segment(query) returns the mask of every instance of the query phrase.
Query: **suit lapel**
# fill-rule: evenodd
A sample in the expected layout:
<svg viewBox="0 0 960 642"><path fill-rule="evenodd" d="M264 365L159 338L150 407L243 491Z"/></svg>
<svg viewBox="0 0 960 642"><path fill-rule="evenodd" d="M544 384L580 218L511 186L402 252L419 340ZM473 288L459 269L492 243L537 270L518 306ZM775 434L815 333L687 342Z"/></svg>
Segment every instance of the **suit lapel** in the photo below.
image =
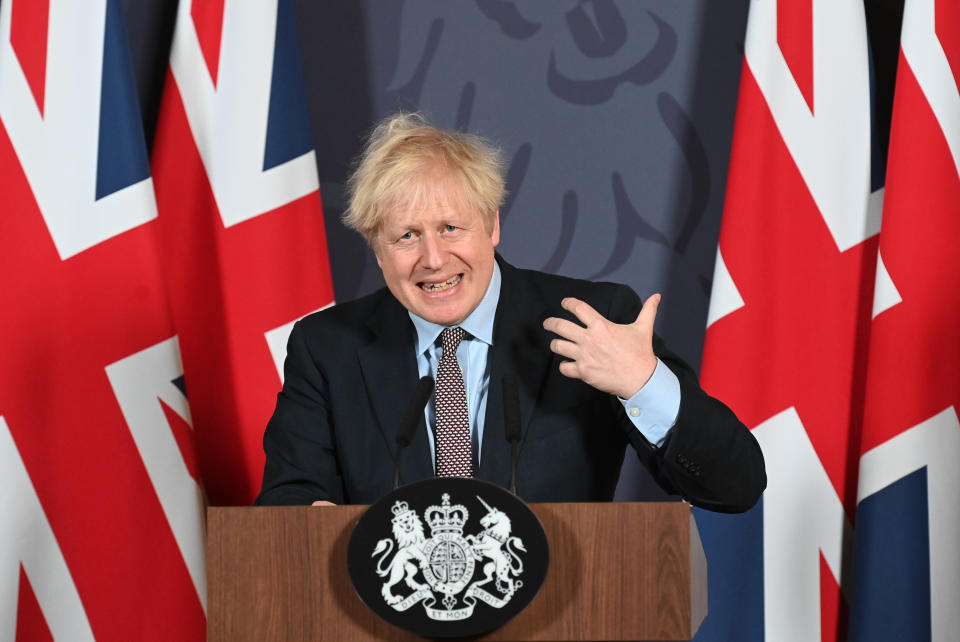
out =
<svg viewBox="0 0 960 642"><path fill-rule="evenodd" d="M414 328L406 311L393 296L388 294L384 298L379 308L367 324L375 337L372 342L358 349L358 356L367 394L392 458L396 456L396 438L400 420L415 390L418 379L418 372L414 350ZM400 480L402 484L434 476L426 432L426 422L421 412L419 425L410 444L402 454Z"/></svg>
<svg viewBox="0 0 960 642"><path fill-rule="evenodd" d="M512 374L518 379L522 433L525 437L536 402L554 355L549 349L549 337L541 325L543 319L540 315L547 308L535 291L528 285L519 271L497 257L503 278L494 327L491 372L478 477L505 487L509 485L510 473L510 446L506 440L504 426L502 381L504 376Z"/></svg>

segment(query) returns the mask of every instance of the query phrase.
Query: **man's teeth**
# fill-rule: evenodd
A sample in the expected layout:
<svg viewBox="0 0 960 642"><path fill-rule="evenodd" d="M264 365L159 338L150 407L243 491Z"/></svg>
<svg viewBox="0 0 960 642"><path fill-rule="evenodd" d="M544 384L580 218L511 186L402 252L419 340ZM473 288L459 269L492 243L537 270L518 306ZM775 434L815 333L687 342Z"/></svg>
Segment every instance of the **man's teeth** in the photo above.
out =
<svg viewBox="0 0 960 642"><path fill-rule="evenodd" d="M421 288L429 292L437 292L445 290L456 285L461 280L461 275L456 275L445 281L437 283L429 283L425 282L421 283Z"/></svg>

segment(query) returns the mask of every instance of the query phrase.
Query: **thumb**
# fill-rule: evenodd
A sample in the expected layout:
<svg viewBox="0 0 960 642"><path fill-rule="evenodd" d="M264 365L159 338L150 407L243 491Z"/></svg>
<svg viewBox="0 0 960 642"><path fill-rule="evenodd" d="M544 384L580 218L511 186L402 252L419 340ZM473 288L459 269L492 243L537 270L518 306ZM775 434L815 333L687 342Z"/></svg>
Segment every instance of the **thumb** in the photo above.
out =
<svg viewBox="0 0 960 642"><path fill-rule="evenodd" d="M652 328L653 327L661 297L660 293L655 293L646 299L640 312L635 322L635 325Z"/></svg>

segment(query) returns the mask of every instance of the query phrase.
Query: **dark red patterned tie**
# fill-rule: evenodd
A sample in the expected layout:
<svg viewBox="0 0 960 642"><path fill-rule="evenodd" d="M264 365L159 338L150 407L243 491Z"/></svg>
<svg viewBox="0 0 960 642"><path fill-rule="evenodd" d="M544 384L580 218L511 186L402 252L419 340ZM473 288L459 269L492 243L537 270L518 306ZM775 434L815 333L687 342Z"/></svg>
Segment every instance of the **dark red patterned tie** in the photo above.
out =
<svg viewBox="0 0 960 642"><path fill-rule="evenodd" d="M461 327L445 328L441 333L442 355L439 363L435 399L437 427L436 434L436 467L438 476L455 477L472 477L472 459L469 420L464 382L461 369L457 361L456 352L465 332Z"/></svg>

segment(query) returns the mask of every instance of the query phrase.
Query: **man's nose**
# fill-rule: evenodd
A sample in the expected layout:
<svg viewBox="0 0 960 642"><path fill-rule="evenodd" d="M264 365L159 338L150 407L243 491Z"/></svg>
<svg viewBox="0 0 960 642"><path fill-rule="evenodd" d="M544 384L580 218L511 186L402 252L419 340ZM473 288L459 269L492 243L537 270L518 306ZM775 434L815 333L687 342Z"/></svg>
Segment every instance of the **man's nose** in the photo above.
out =
<svg viewBox="0 0 960 642"><path fill-rule="evenodd" d="M432 234L424 234L422 237L422 255L421 259L424 266L429 269L440 269L445 263L445 258L446 254L443 240Z"/></svg>

